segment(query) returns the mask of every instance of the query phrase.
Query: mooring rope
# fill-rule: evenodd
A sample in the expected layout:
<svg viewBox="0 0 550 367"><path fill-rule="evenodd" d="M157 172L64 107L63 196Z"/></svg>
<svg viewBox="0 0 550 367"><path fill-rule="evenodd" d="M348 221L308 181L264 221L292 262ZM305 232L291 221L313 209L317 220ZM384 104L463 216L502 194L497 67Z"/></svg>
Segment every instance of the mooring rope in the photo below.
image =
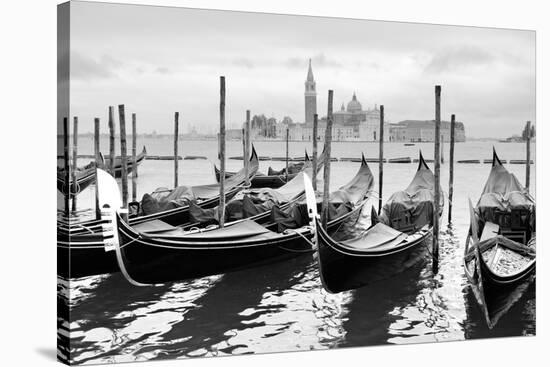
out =
<svg viewBox="0 0 550 367"><path fill-rule="evenodd" d="M311 249L305 250L300 250L288 249L284 247L280 247L288 251L295 252L310 252L316 249L316 244L300 232L298 230L292 229L288 229L284 232L290 233L294 233L298 235L304 239L311 247ZM304 227L310 229L310 231L313 231L313 227L309 226Z"/></svg>

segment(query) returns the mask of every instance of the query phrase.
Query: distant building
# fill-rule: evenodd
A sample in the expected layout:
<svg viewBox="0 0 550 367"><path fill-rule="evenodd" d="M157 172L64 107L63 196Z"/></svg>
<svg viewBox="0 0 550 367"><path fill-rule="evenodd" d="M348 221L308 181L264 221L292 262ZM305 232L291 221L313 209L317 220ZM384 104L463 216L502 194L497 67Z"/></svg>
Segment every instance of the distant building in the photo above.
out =
<svg viewBox="0 0 550 367"><path fill-rule="evenodd" d="M316 84L313 75L311 64L311 58L309 61L309 65L307 77L305 83L305 90L304 94L305 100L305 123L313 123L313 117L317 112L316 99L317 95L316 90Z"/></svg>
<svg viewBox="0 0 550 367"><path fill-rule="evenodd" d="M424 142L433 142L435 134L435 120L405 120L400 122L390 125L390 141ZM463 122L456 122L455 127L455 142L465 142L465 130ZM450 141L450 122L446 121L441 121L441 135L444 141L446 142Z"/></svg>

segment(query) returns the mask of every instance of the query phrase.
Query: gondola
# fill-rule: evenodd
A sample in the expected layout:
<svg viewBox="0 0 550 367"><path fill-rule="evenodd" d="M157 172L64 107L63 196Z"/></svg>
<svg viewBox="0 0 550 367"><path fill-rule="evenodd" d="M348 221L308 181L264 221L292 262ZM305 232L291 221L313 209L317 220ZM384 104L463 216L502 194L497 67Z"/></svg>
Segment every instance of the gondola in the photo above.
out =
<svg viewBox="0 0 550 367"><path fill-rule="evenodd" d="M463 265L470 285L483 314L488 327L492 329L500 319L521 296L520 290L535 277L536 263L536 207L534 199L519 182L516 177L503 166L495 151L493 149L493 161L491 170L481 196L475 208L470 201L470 228L466 241Z"/></svg>
<svg viewBox="0 0 550 367"><path fill-rule="evenodd" d="M65 169L58 169L57 174L57 190L65 195L69 193L70 197L77 195L84 190L93 183L95 182L95 162L91 165L87 165L86 167L81 168L76 171L76 186L73 180L72 171L70 175L69 187L66 186L65 177Z"/></svg>
<svg viewBox="0 0 550 367"><path fill-rule="evenodd" d="M121 157L116 157L114 161L114 166L115 178L122 178L122 161ZM136 168L146 159L147 153L145 145L142 150L136 157ZM132 173L134 169L133 160L130 155L127 159L127 174ZM107 156L105 159L105 167L110 167L110 161Z"/></svg>
<svg viewBox="0 0 550 367"><path fill-rule="evenodd" d="M372 225L358 236L341 240L334 239L340 234L335 232L332 236L320 225L319 219L315 214L314 227L316 238L320 275L323 286L330 294L358 288L377 281L381 281L423 262L426 258L427 247L431 238L433 222L434 176L420 153L418 169L412 181L405 190L394 193L385 204L379 217L372 207ZM306 195L312 191L306 188Z"/></svg>
<svg viewBox="0 0 550 367"><path fill-rule="evenodd" d="M312 251L311 240L312 234L310 226L281 230L279 221L271 221L262 225L249 219L237 221L223 228L209 229L197 231L185 231L178 227L168 225L151 229L138 225L129 225L115 212L117 226L113 241L119 265L123 273L131 283L139 285L189 279L228 272L278 261ZM365 201L370 195L373 184L373 175L364 160L358 173L348 185L342 187L331 204L333 209L328 226L329 230L336 229L345 221L358 216ZM118 192L118 187L105 175L101 175L103 189ZM288 213L297 213L301 220L305 215L307 221L307 214L303 211L289 208ZM120 201L113 200L110 208L118 208ZM345 202L340 198L350 198ZM103 179L110 182L103 183Z"/></svg>
<svg viewBox="0 0 550 367"><path fill-rule="evenodd" d="M66 187L64 173L65 175L65 169L58 169L57 176L57 188L61 193L70 195L71 196L77 195L86 189L87 187L95 182L95 172L96 162L90 162L89 164L77 170L76 175L77 182L74 186L72 179L72 174L70 175L69 190ZM115 177L118 178L122 177L122 166L120 157L116 157L115 160L114 167ZM136 158L136 166L139 166L146 157L147 153L145 146L144 146L141 153ZM132 159L130 156L127 160L127 173L130 174L134 169ZM108 158L104 158L102 165L106 167L110 167L109 160Z"/></svg>
<svg viewBox="0 0 550 367"><path fill-rule="evenodd" d="M104 233L104 226L109 222L103 219L74 223L58 220L57 225L57 254L59 261L58 275L67 278L75 278L118 271L118 266L113 253L105 252L104 240L109 239L110 235ZM189 204L147 214L142 212L130 218L128 222L132 225L152 223L183 224L189 222ZM190 190L196 194L196 206L206 209L217 206L219 202L219 184L193 186ZM225 182L225 190L226 200L229 200L244 188L244 170L241 171ZM249 177L253 177L258 169L258 158L254 148L250 160L250 168ZM71 266L65 266L69 261Z"/></svg>
<svg viewBox="0 0 550 367"><path fill-rule="evenodd" d="M288 176L286 172L286 167L280 170L275 170L270 167L269 166L267 174L259 173L251 180L251 188L277 188L282 186L289 181L296 177L297 174L303 170L306 162L311 161L306 150L305 154L304 161L289 164L288 169ZM220 178L220 170L214 165L215 176L218 183ZM236 172L226 172L225 177L228 178L233 176Z"/></svg>

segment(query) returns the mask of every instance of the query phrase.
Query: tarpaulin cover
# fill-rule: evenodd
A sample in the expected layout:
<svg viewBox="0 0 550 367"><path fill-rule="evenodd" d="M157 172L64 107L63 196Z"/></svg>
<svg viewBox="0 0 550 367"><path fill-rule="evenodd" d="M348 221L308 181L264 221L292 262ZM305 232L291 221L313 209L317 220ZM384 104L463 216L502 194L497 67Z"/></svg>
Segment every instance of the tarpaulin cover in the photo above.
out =
<svg viewBox="0 0 550 367"><path fill-rule="evenodd" d="M434 181L434 176L430 169L424 164L420 164L418 171L410 184L405 190L394 193L384 205L379 220L383 223L395 229L399 230L410 231L417 230L427 224L432 224L433 220ZM443 195L441 195L441 207L443 207Z"/></svg>
<svg viewBox="0 0 550 367"><path fill-rule="evenodd" d="M500 210L521 209L532 209L535 205L533 198L527 193L514 174L510 173L505 167L497 162L492 168L481 196L477 205L478 209L491 208L495 208Z"/></svg>
<svg viewBox="0 0 550 367"><path fill-rule="evenodd" d="M287 198L279 193L274 189L262 188L248 190L241 192L226 204L225 209L225 221L229 222L251 217L257 214L267 212L275 205L280 205L288 202ZM208 224L217 223L219 218L218 213L218 208L203 209L195 205L190 205L190 221L194 223Z"/></svg>
<svg viewBox="0 0 550 367"><path fill-rule="evenodd" d="M304 162L297 162L299 163L289 164L288 169L289 174L294 174L299 172L303 169L304 165ZM272 176L284 175L286 172L286 167L285 167L280 170L276 170L270 167L268 169L268 175Z"/></svg>
<svg viewBox="0 0 550 367"><path fill-rule="evenodd" d="M309 224L309 218L307 209L307 205L304 201L300 203L295 203L285 210L280 209L278 206L274 206L271 210L271 214L270 218L272 222L277 223L277 227L276 231L280 233L288 229L297 229ZM354 206L349 202L329 202L328 209L328 221L334 220L350 212Z"/></svg>
<svg viewBox="0 0 550 367"><path fill-rule="evenodd" d="M367 252L370 251L380 251L394 248L408 237L408 235L382 223L378 223L367 230L361 236L345 241L339 242L345 247L355 250Z"/></svg>
<svg viewBox="0 0 550 367"><path fill-rule="evenodd" d="M520 223L527 224L525 221L530 220L531 229L534 229L534 215L530 216L524 213L535 212L535 200L530 196L519 182L515 175L511 173L495 158L494 163L480 198L476 207L476 211L480 218L486 221L496 223L505 228L513 225L507 218L503 217L503 213L508 213L509 216L512 212L517 213Z"/></svg>
<svg viewBox="0 0 550 367"><path fill-rule="evenodd" d="M141 215L147 215L188 205L190 202L218 197L220 188L219 183L211 184L192 186L180 186L172 190L165 188L158 188L153 193L144 195L141 202ZM245 180L244 168L229 178L225 179L224 186L226 192L233 189L238 186L243 184ZM250 163L250 172L249 177L253 177L259 168L256 154L254 150Z"/></svg>

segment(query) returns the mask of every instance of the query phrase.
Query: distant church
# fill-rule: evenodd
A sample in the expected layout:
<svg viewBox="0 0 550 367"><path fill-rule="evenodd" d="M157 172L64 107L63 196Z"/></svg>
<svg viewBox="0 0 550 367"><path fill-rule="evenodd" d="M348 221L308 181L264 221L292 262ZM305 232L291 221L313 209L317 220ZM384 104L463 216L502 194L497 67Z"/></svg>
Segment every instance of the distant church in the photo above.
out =
<svg viewBox="0 0 550 367"><path fill-rule="evenodd" d="M342 104L340 111L333 112L333 136L334 140L353 140L376 141L379 134L379 127L380 111L375 104L374 109L363 110L362 106L354 93L351 101L347 104L347 108ZM311 140L313 120L313 116L317 113L317 100L316 83L314 78L310 58L305 85L305 90L304 94L305 102L305 123L295 127L293 130L295 140ZM318 139L324 139L324 130L326 126L326 117L321 117L319 121ZM385 126L386 131L389 126Z"/></svg>
<svg viewBox="0 0 550 367"><path fill-rule="evenodd" d="M304 120L306 124L312 124L313 122L314 116L317 112L317 105L316 100L317 102L316 84L313 75L311 63L311 59L309 59L309 66L307 76L305 83L305 94L304 92L305 100L305 120Z"/></svg>

